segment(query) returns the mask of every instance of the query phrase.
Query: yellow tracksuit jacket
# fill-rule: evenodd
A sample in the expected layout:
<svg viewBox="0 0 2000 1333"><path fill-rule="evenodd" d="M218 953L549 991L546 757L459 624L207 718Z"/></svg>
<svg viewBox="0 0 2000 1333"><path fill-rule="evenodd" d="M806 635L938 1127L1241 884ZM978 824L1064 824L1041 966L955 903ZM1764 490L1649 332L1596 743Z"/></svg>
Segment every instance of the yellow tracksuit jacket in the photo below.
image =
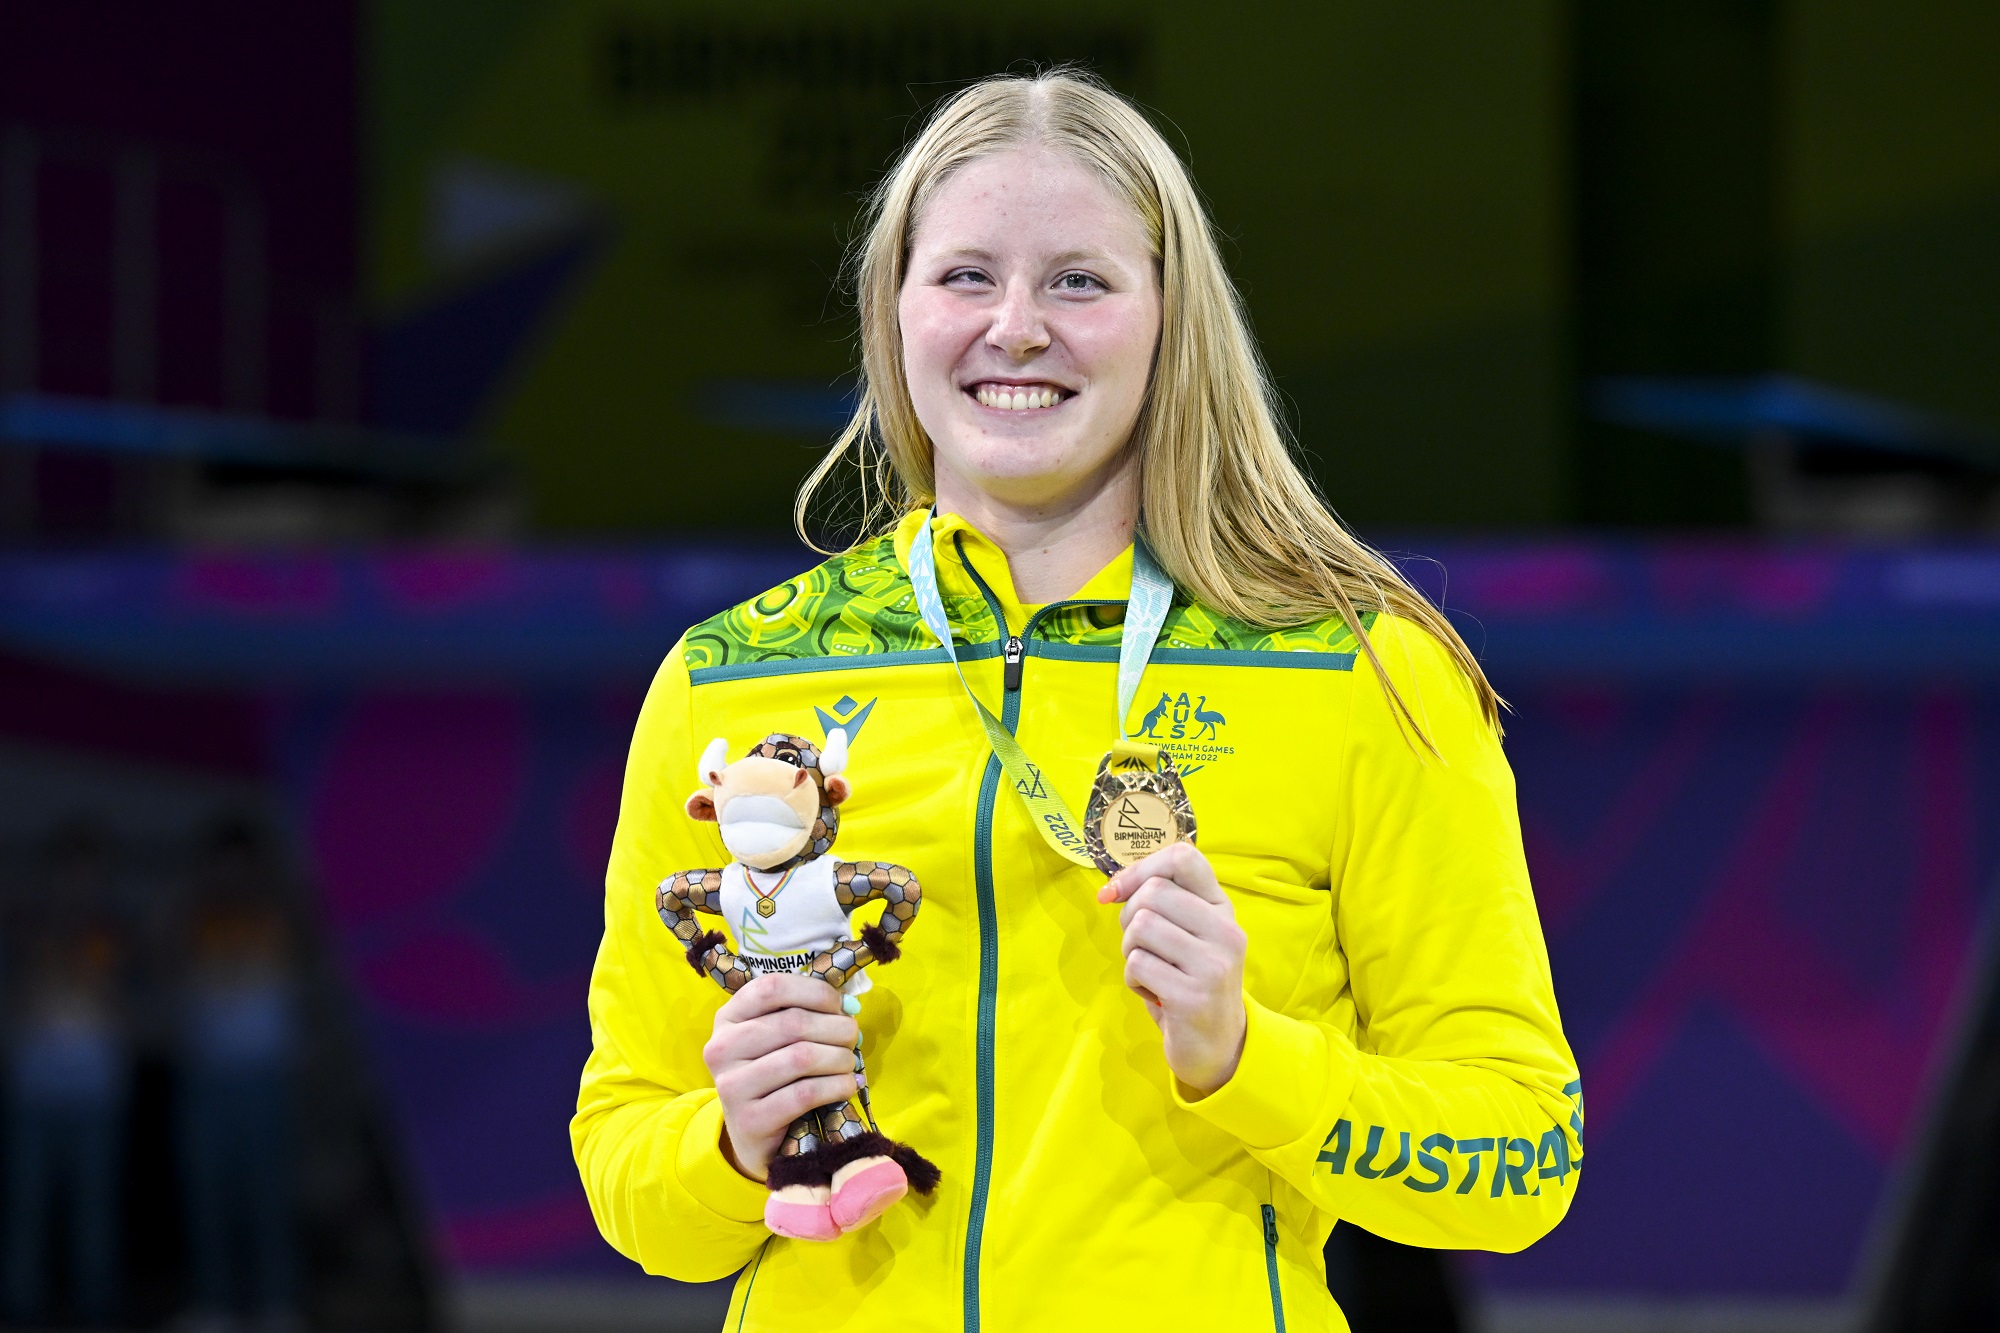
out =
<svg viewBox="0 0 2000 1333"><path fill-rule="evenodd" d="M1205 851L1248 933L1247 1034L1239 1071L1210 1097L1190 1101L1165 1065L1159 1032L1122 981L1118 909L1094 901L1103 877L1056 856L1029 824L949 663L920 622L905 569L917 513L890 534L690 630L657 673L630 750L590 1004L594 1042L572 1127L573 1147L598 1224L611 1243L651 1272L704 1281L739 1271L728 1330L1345 1329L1323 1279L1321 1248L1336 1218L1409 1244L1517 1251L1561 1219L1577 1186L1583 1109L1526 871L1510 770L1467 681L1433 639L1405 621L1375 618L1373 643L1442 758L1407 740L1353 638L1337 622L1265 632L1177 599L1124 728L1170 749L1186 778ZM896 963L876 967L859 1022L881 1128L942 1167L940 1188L829 1244L775 1239L761 1224L765 1188L736 1174L720 1153L721 1110L700 1053L724 993L692 970L654 910L655 885L673 871L728 862L714 829L683 814L703 745L720 735L734 756L773 730L817 737L836 724L849 730L851 784L834 854L906 864L922 881L924 902ZM935 519L938 576L972 686L1079 811L1111 734L1119 624L1130 576L1129 551L1063 604L1023 607L998 549L959 518Z"/></svg>

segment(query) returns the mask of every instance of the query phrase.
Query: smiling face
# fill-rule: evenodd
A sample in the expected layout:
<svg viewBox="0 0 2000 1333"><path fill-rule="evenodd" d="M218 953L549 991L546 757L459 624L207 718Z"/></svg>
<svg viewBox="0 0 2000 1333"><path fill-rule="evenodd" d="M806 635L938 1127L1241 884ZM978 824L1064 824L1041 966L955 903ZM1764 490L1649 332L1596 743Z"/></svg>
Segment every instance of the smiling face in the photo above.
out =
<svg viewBox="0 0 2000 1333"><path fill-rule="evenodd" d="M917 220L898 308L908 384L916 414L934 445L938 501L951 510L956 497L978 495L1015 507L1051 510L1097 488L1132 462L1125 450L1145 397L1162 318L1156 266L1142 219L1096 173L1065 154L1027 145L977 159L941 183Z"/></svg>

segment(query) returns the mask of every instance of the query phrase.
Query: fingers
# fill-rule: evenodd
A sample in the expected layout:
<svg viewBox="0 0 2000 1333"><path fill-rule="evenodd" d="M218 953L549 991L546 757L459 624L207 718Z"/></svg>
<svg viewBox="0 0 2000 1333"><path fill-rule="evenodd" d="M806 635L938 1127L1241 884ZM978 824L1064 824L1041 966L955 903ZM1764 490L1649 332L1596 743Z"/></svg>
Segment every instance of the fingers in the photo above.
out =
<svg viewBox="0 0 2000 1333"><path fill-rule="evenodd" d="M1147 1003L1147 1013L1161 1031L1165 1058L1176 1078L1206 1095L1230 1079L1240 1059L1247 1022L1242 989L1248 937L1235 920L1234 907L1204 856L1189 844L1176 844L1118 873L1098 896L1101 903L1120 903L1124 983Z"/></svg>
<svg viewBox="0 0 2000 1333"><path fill-rule="evenodd" d="M1195 935L1174 922L1143 908L1125 931L1120 947L1128 957L1135 952L1146 952L1205 994L1230 991L1240 985L1240 973L1247 950L1241 942L1242 931L1231 922L1220 923L1235 934L1236 940L1216 940Z"/></svg>
<svg viewBox="0 0 2000 1333"><path fill-rule="evenodd" d="M852 1073L825 1075L791 1082L763 1097L733 1104L727 1097L723 1099L725 1121L733 1148L749 1173L761 1180L765 1167L789 1127L799 1116L817 1108L850 1100L858 1094L858 1082Z"/></svg>
<svg viewBox="0 0 2000 1333"><path fill-rule="evenodd" d="M806 1009L786 1008L737 1023L719 1021L702 1054L712 1070L727 1064L751 1061L795 1043L813 1043L852 1050L859 1036L857 1020L842 1013L828 1014Z"/></svg>
<svg viewBox="0 0 2000 1333"><path fill-rule="evenodd" d="M741 1102L764 1099L798 1081L838 1075L852 1077L855 1057L852 1048L800 1042L782 1048L755 1059L732 1064L718 1074L716 1080L718 1092L728 1098Z"/></svg>
<svg viewBox="0 0 2000 1333"><path fill-rule="evenodd" d="M758 1114L768 1114L770 1127L780 1134L794 1121L810 1110L851 1100L858 1095L858 1082L851 1071L845 1074L822 1076L790 1084L762 1100L758 1105Z"/></svg>
<svg viewBox="0 0 2000 1333"><path fill-rule="evenodd" d="M1192 970L1198 955L1211 947L1203 939L1168 917L1148 908L1141 908L1127 921L1120 948L1128 955L1136 949L1142 949L1156 956L1162 961L1182 970Z"/></svg>
<svg viewBox="0 0 2000 1333"><path fill-rule="evenodd" d="M842 1011L840 992L816 977L772 973L750 981L717 1011L713 1035L702 1051L723 1108L726 1131L741 1168L758 1179L789 1125L808 1110L850 1099L858 1093L854 1050L859 1034L857 1022Z"/></svg>
<svg viewBox="0 0 2000 1333"><path fill-rule="evenodd" d="M1113 878L1099 900L1122 902L1120 917L1127 984L1148 1001L1155 1022L1165 1022L1164 1010L1192 1012L1207 1009L1240 989L1242 966L1247 953L1247 935L1234 919L1234 906L1220 887L1205 857L1190 844L1177 844L1142 860Z"/></svg>
<svg viewBox="0 0 2000 1333"><path fill-rule="evenodd" d="M1177 968L1145 949L1133 949L1126 954L1123 980L1127 986L1145 1000L1156 1023L1164 1023L1166 1008L1185 1008L1190 998L1189 978Z"/></svg>
<svg viewBox="0 0 2000 1333"><path fill-rule="evenodd" d="M1234 907L1226 899L1220 904L1212 903L1188 891L1174 880L1156 877L1146 880L1125 903L1120 912L1120 925L1128 928L1140 912L1149 910L1174 922L1197 936L1221 940L1227 938L1234 927Z"/></svg>
<svg viewBox="0 0 2000 1333"><path fill-rule="evenodd" d="M783 1008L797 1008L832 1014L841 1012L841 997L838 991L817 977L796 974L770 973L751 980L724 1004L717 1016L724 1022L739 1023Z"/></svg>
<svg viewBox="0 0 2000 1333"><path fill-rule="evenodd" d="M1203 900L1215 904L1226 904L1228 899L1205 856L1191 843L1179 841L1118 872L1099 893L1098 902L1108 904L1128 901L1149 879L1159 878L1171 880Z"/></svg>

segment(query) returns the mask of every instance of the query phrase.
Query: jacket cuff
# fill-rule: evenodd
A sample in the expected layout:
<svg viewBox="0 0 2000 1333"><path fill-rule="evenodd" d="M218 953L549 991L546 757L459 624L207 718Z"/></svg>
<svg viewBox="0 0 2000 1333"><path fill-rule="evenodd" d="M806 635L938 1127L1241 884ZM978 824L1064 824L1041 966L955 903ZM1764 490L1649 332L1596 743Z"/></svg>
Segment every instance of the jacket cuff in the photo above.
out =
<svg viewBox="0 0 2000 1333"><path fill-rule="evenodd" d="M1318 1122L1330 1083L1338 1077L1343 1084L1351 1081L1352 1050L1334 1051L1327 1033L1316 1025L1274 1012L1245 994L1247 1024L1243 1051L1234 1075L1221 1087L1199 1100L1188 1100L1178 1079L1171 1080L1174 1103L1236 1137L1253 1150L1277 1149L1308 1134ZM1343 1069L1333 1068L1338 1057Z"/></svg>
<svg viewBox="0 0 2000 1333"><path fill-rule="evenodd" d="M681 1134L676 1155L675 1172L680 1184L694 1199L722 1217L738 1222L762 1224L769 1192L767 1186L744 1176L731 1165L721 1148L723 1118L720 1100L711 1093L709 1100L694 1112Z"/></svg>

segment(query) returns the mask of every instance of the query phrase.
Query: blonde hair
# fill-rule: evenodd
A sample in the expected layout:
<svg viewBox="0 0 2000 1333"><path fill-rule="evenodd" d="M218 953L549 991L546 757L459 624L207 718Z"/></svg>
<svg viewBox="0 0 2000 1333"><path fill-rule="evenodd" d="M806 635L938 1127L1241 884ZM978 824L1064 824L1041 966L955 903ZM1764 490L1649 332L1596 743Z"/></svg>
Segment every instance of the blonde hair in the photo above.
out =
<svg viewBox="0 0 2000 1333"><path fill-rule="evenodd" d="M976 159L1026 143L1062 150L1097 172L1142 218L1156 259L1162 299L1162 327L1151 379L1132 434L1141 469L1141 531L1161 565L1183 591L1214 611L1262 628L1293 627L1338 615L1354 633L1404 723L1430 744L1375 652L1361 615L1381 611L1411 620L1438 640L1471 681L1488 722L1498 728L1501 701L1451 622L1394 565L1345 530L1298 465L1273 405L1273 391L1189 173L1163 138L1133 105L1086 73L1057 71L983 79L943 101L870 199L867 230L854 255L862 359L859 400L851 419L800 489L794 513L799 532L811 544L806 513L818 489L843 465L859 472L862 536L869 536L936 498L932 444L916 414L907 384L897 307L915 225L928 201L952 172Z"/></svg>

